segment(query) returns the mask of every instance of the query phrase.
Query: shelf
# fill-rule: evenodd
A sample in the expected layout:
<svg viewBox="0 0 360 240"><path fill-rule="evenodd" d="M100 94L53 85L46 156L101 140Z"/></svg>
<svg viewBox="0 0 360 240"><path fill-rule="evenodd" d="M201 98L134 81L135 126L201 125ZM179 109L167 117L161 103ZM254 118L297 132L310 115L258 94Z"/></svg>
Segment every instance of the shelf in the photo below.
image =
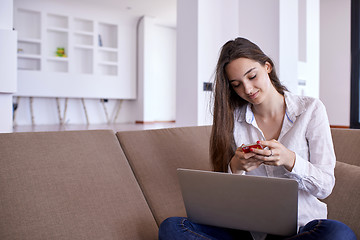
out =
<svg viewBox="0 0 360 240"><path fill-rule="evenodd" d="M82 19L76 18L74 20L74 28L76 32L81 32L87 34L93 33L94 29L94 25L93 21L89 20Z"/></svg>
<svg viewBox="0 0 360 240"><path fill-rule="evenodd" d="M48 57L47 60L50 61L67 62L68 62L68 58L66 57Z"/></svg>
<svg viewBox="0 0 360 240"><path fill-rule="evenodd" d="M68 72L68 63L67 61L63 61L58 59L48 59L47 64L46 63L48 72Z"/></svg>
<svg viewBox="0 0 360 240"><path fill-rule="evenodd" d="M19 57L18 60L18 70L27 70L36 71L40 71L40 59L30 58L23 58Z"/></svg>
<svg viewBox="0 0 360 240"><path fill-rule="evenodd" d="M75 33L74 36L74 40L75 44L80 45L94 46L93 45L93 36L91 35L86 35Z"/></svg>
<svg viewBox="0 0 360 240"><path fill-rule="evenodd" d="M95 34L92 32L79 31L75 31L72 33L79 35L89 36L93 36Z"/></svg>
<svg viewBox="0 0 360 240"><path fill-rule="evenodd" d="M41 13L36 11L22 9L18 9L15 16L16 16L14 23L15 23L15 28L18 32L18 38L21 39L41 39Z"/></svg>
<svg viewBox="0 0 360 240"><path fill-rule="evenodd" d="M51 27L47 28L47 31L59 32L63 33L67 33L68 31L68 29L64 28L54 27Z"/></svg>
<svg viewBox="0 0 360 240"><path fill-rule="evenodd" d="M100 65L112 66L116 66L119 64L117 62L103 61L98 63Z"/></svg>
<svg viewBox="0 0 360 240"><path fill-rule="evenodd" d="M41 47L40 43L36 42L28 41L18 41L17 50L19 55L40 55L41 53Z"/></svg>
<svg viewBox="0 0 360 240"><path fill-rule="evenodd" d="M48 28L61 29L67 29L69 27L68 18L69 17L53 14L48 14L47 17L47 26Z"/></svg>
<svg viewBox="0 0 360 240"><path fill-rule="evenodd" d="M98 28L98 36L100 36L101 40L101 44L98 45L107 48L117 48L118 46L117 42L118 40L117 31L118 33L117 25L110 24L104 23L99 23Z"/></svg>
<svg viewBox="0 0 360 240"><path fill-rule="evenodd" d="M74 48L85 49L91 49L92 51L93 47L92 46L86 45L82 45L78 44L80 45L75 45Z"/></svg>
<svg viewBox="0 0 360 240"><path fill-rule="evenodd" d="M75 62L74 71L75 73L86 74L93 74L93 49L77 48L74 51L74 64Z"/></svg>
<svg viewBox="0 0 360 240"><path fill-rule="evenodd" d="M17 58L17 66L18 70L22 70L39 71L41 70L41 13L36 11L21 9L17 9L14 21L16 29L18 33L17 50L18 51Z"/></svg>
<svg viewBox="0 0 360 240"><path fill-rule="evenodd" d="M58 32L48 31L47 34L47 56L56 56L57 47L58 48L64 48L65 52L65 54L68 54L68 33Z"/></svg>
<svg viewBox="0 0 360 240"><path fill-rule="evenodd" d="M41 40L40 39L30 38L18 38L18 42L22 42L35 43L41 43Z"/></svg>
<svg viewBox="0 0 360 240"><path fill-rule="evenodd" d="M39 61L41 57L40 55L30 54L18 54L17 57L20 58L35 59L39 59Z"/></svg>
<svg viewBox="0 0 360 240"><path fill-rule="evenodd" d="M117 52L107 51L99 51L98 53L98 57L100 62L117 62L118 60L118 54Z"/></svg>
<svg viewBox="0 0 360 240"><path fill-rule="evenodd" d="M100 51L109 52L116 52L119 50L116 48L102 47L98 47L99 52Z"/></svg>

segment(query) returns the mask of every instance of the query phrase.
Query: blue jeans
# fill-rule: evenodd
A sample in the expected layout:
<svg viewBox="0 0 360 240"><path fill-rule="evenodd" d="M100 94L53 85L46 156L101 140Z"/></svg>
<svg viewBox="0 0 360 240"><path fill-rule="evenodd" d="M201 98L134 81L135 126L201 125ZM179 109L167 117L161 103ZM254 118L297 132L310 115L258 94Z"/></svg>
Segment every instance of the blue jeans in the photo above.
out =
<svg viewBox="0 0 360 240"><path fill-rule="evenodd" d="M181 240L190 239L194 240L198 239L218 240L227 240L236 239L253 240L250 232L246 231L236 230L192 223L187 218L181 217L171 217L162 222L159 228L159 240ZM268 235L266 239L271 240L285 239L292 240L356 240L356 237L353 231L345 224L334 220L323 219L321 220L314 220L310 222L303 227L301 227L297 235L287 238L272 235Z"/></svg>

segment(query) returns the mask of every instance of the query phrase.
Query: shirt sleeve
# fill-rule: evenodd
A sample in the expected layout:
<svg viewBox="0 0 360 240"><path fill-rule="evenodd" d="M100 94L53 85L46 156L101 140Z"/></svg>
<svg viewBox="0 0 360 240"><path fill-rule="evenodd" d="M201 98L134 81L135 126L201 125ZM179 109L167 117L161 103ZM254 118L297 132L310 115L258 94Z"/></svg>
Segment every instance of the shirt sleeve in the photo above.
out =
<svg viewBox="0 0 360 240"><path fill-rule="evenodd" d="M295 164L291 172L286 173L287 176L296 180L299 184L299 188L308 192L320 199L323 199L330 195L335 183L334 171L336 160L329 123L325 107L319 100L316 106L314 109L306 131L306 138L308 142L309 152L309 162L296 153Z"/></svg>
<svg viewBox="0 0 360 240"><path fill-rule="evenodd" d="M246 172L242 170L238 173L233 173L231 169L230 164L228 164L228 173L232 174L245 175Z"/></svg>

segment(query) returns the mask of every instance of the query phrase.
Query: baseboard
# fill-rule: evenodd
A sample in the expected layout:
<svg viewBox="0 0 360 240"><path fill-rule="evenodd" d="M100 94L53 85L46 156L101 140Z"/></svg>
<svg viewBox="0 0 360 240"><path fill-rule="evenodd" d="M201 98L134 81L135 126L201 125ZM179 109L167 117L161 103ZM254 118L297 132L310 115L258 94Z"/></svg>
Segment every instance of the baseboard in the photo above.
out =
<svg viewBox="0 0 360 240"><path fill-rule="evenodd" d="M164 123L174 123L177 121L173 120L171 121L135 121L136 124L149 124ZM331 128L335 128L348 129L350 128L350 126L340 125L330 125Z"/></svg>
<svg viewBox="0 0 360 240"><path fill-rule="evenodd" d="M148 124L163 123L175 123L175 120L171 120L173 121L135 121L136 124Z"/></svg>
<svg viewBox="0 0 360 240"><path fill-rule="evenodd" d="M348 129L351 127L349 126L335 125L330 125L331 128L337 128Z"/></svg>

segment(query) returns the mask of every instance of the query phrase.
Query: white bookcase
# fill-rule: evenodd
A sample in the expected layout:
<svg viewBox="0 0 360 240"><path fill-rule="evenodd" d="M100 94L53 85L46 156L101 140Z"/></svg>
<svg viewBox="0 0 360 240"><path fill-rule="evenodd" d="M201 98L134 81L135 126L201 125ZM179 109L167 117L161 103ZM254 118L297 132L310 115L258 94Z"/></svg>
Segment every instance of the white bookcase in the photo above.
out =
<svg viewBox="0 0 360 240"><path fill-rule="evenodd" d="M117 66L118 57L117 50L118 49L117 42L118 44L117 34L118 30L116 25L109 24L103 23L98 23L98 42L99 40L98 49L98 57L99 59L97 68L98 67L100 74L107 75L118 75Z"/></svg>
<svg viewBox="0 0 360 240"><path fill-rule="evenodd" d="M121 79L119 71L119 33L118 24L71 16L63 14L18 8L15 12L15 27L18 32L18 91L15 95L22 96L53 97L76 97L132 99L136 98L136 82L130 79ZM59 48L64 49L64 56L56 55Z"/></svg>
<svg viewBox="0 0 360 240"><path fill-rule="evenodd" d="M62 72L69 73L69 57L60 57L56 56L56 52L57 48L64 48L66 54L68 55L67 51L69 51L69 21L68 17L59 15L51 14L46 14L46 20L45 18L46 26L46 38L44 39L45 45L46 60L45 65L45 71L54 72Z"/></svg>
<svg viewBox="0 0 360 240"><path fill-rule="evenodd" d="M17 13L17 26L16 30L18 31L18 70L30 70L41 71L41 13L39 12L28 10L19 9Z"/></svg>

